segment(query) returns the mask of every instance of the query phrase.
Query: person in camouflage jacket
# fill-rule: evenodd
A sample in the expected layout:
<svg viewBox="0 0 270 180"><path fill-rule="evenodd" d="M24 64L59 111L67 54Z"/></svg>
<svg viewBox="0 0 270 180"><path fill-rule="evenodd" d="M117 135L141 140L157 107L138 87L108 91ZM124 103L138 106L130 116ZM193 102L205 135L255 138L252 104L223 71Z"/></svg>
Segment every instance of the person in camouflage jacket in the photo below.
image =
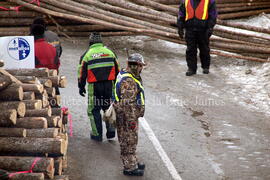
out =
<svg viewBox="0 0 270 180"><path fill-rule="evenodd" d="M117 77L114 94L114 106L116 113L116 123L118 138L120 144L121 156L124 168L123 173L124 175L133 176L143 176L145 167L144 163L139 163L137 158L136 151L136 147L138 143L138 118L144 116L145 107L144 100L144 89L142 85L142 80L140 74L145 64L143 58L140 54L136 53L129 56L128 61L128 65L127 69L121 70Z"/></svg>

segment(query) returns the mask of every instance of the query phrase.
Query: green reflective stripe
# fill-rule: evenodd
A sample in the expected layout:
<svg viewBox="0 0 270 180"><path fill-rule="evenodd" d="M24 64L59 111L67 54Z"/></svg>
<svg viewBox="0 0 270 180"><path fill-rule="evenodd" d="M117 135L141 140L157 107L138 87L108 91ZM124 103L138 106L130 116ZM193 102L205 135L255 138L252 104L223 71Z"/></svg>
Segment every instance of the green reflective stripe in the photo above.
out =
<svg viewBox="0 0 270 180"><path fill-rule="evenodd" d="M107 62L105 63L97 63L90 65L88 65L88 69L91 69L103 67L110 67L114 66L114 63L112 62Z"/></svg>
<svg viewBox="0 0 270 180"><path fill-rule="evenodd" d="M142 92L140 93L142 104L143 106L145 104L144 99L143 93Z"/></svg>
<svg viewBox="0 0 270 180"><path fill-rule="evenodd" d="M88 116L90 121L92 132L92 133L94 136L98 136L99 134L97 130L96 124L94 118L92 111L94 107L94 85L93 83L89 83L88 86L88 110L87 108Z"/></svg>

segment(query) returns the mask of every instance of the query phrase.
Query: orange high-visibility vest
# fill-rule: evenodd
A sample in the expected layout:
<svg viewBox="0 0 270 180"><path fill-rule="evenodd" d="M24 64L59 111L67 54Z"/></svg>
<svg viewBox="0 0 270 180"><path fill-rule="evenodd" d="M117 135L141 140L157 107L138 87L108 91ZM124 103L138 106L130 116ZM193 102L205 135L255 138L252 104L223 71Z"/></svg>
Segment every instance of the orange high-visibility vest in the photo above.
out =
<svg viewBox="0 0 270 180"><path fill-rule="evenodd" d="M207 20L208 18L208 10L209 0L201 0L201 1L198 6L195 10L195 11L194 13L194 8L192 7L191 2L193 0L185 0L186 16L185 21L186 21L190 19L194 18L194 14L196 18L200 20Z"/></svg>

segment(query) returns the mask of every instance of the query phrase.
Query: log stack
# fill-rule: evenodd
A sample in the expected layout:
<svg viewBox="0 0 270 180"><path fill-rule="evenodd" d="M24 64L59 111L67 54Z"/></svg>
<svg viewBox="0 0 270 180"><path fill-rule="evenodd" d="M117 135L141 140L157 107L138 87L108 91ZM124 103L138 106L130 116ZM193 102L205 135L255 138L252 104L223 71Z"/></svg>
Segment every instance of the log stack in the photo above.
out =
<svg viewBox="0 0 270 180"><path fill-rule="evenodd" d="M0 169L5 171L11 176L10 179L20 180L27 179L39 180L50 179L68 179L68 177L63 175L64 168L67 168L63 164L67 164L67 157L68 137L66 129L67 121L63 114L61 107L60 100L56 103L52 103L51 100L61 96L54 93L47 93L47 88L53 89L66 86L66 80L64 76L58 76L56 70L40 69L10 69L8 70L0 69L0 157ZM25 171L30 173L17 174L13 172L20 172ZM50 80L53 79L54 83Z"/></svg>
<svg viewBox="0 0 270 180"><path fill-rule="evenodd" d="M30 3L26 0L6 0L4 6L8 8L16 6L20 6L18 14L23 13L17 18L14 14L11 20L18 21L11 24L13 25L5 25L0 23L0 35L27 35L29 30L28 23L32 20L34 15L41 15L45 16L48 22L48 28L56 32L60 35L70 38L76 36L84 37L89 36L89 32L96 31L100 32L104 36L120 36L143 35L176 43L185 44L184 40L179 39L176 26L176 22L180 0L150 0L146 1L140 0L99 0L51 0L41 1L40 6L35 3ZM218 18L218 26L216 26L210 44L212 50L211 53L227 57L231 57L261 62L268 62L270 55L269 40L270 28L262 28L232 23L223 19L243 17L243 13L249 16L264 12L269 13L268 0L217 0L217 7L220 12ZM2 15L4 23L11 22L6 15ZM248 7L248 14L246 11L240 12L239 8L245 8Z"/></svg>

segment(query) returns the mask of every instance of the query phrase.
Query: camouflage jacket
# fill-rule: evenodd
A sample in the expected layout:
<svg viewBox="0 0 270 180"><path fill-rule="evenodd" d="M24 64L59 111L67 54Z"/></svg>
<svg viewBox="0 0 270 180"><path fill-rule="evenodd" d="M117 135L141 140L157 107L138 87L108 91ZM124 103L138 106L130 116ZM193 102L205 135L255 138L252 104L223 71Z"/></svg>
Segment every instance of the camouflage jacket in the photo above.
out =
<svg viewBox="0 0 270 180"><path fill-rule="evenodd" d="M138 105L137 100L137 96L140 91L137 84L133 79L128 77L123 80L122 81L120 87L120 100L119 102L115 102L114 106L117 114L119 113L123 113L128 117L135 120L136 118L136 121L139 117L143 117L144 115L145 109L145 105Z"/></svg>

